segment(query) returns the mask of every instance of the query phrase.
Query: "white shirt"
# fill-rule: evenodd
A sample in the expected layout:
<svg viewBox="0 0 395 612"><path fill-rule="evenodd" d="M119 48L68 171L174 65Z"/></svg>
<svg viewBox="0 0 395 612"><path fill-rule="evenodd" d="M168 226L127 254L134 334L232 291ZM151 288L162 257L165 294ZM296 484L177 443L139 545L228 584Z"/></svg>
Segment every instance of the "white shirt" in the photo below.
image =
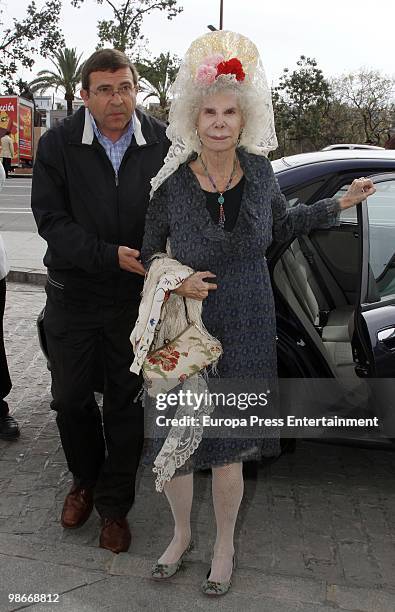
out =
<svg viewBox="0 0 395 612"><path fill-rule="evenodd" d="M0 236L0 281L8 274L9 270L9 266L2 237ZM3 167L0 162L0 192L3 187L5 180L5 172Z"/></svg>
<svg viewBox="0 0 395 612"><path fill-rule="evenodd" d="M14 156L14 147L12 138L8 135L4 135L0 140L1 144L1 156L4 158L11 158L11 160Z"/></svg>

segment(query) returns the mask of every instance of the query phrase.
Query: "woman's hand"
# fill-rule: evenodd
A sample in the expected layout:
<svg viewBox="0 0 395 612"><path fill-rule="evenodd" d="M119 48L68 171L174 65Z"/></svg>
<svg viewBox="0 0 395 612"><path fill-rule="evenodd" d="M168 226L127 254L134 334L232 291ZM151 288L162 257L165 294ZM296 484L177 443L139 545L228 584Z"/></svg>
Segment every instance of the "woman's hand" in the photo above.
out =
<svg viewBox="0 0 395 612"><path fill-rule="evenodd" d="M209 291L217 289L217 285L212 283L205 282L203 278L215 278L216 275L208 271L204 272L196 272L186 279L183 282L178 288L174 290L175 293L183 297L199 300L204 300L208 295Z"/></svg>
<svg viewBox="0 0 395 612"><path fill-rule="evenodd" d="M346 209L356 205L375 193L376 190L372 181L372 180L363 177L354 180L348 189L345 195L339 199L340 207L342 209Z"/></svg>

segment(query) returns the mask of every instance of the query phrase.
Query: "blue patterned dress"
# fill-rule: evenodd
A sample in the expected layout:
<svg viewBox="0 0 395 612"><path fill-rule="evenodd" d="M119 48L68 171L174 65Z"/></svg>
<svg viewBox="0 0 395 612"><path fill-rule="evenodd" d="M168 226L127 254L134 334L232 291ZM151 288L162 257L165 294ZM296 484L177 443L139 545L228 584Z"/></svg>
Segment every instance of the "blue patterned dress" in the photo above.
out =
<svg viewBox="0 0 395 612"><path fill-rule="evenodd" d="M276 179L269 161L266 157L250 154L241 148L236 151L245 177L245 182L238 218L232 231L226 231L213 221L206 207L206 195L187 162L167 179L156 192L148 208L142 251L142 260L145 266L154 253L165 251L167 238L169 238L173 257L197 271L210 271L216 275L217 290L211 291L203 303L202 319L208 330L221 341L224 352L217 369L221 379L263 379L273 381L277 376L276 349L276 321L273 294L265 254L272 240L286 241L297 235L306 234L316 227L329 227L338 223L339 205L337 199L325 199L308 206L301 204L289 209ZM277 456L280 451L278 436L253 439L204 438L198 448L182 469L183 472L247 460L258 460L263 456ZM151 450L152 459L157 454Z"/></svg>

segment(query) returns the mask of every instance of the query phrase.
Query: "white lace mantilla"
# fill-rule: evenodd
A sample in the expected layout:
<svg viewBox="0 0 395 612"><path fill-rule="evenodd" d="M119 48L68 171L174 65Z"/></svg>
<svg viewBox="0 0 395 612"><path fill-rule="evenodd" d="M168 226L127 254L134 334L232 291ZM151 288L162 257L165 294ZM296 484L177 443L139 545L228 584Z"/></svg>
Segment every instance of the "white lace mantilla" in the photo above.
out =
<svg viewBox="0 0 395 612"><path fill-rule="evenodd" d="M173 418L179 422L185 416L187 425L182 427L178 425L171 428L158 455L154 461L153 472L157 474L155 482L156 490L161 493L166 482L170 481L174 475L176 470L185 464L198 447L202 440L203 434L203 416L211 414L214 408L209 398L206 404L204 401L200 406L187 405L178 405L177 409ZM185 394L188 390L200 397L210 397L206 381L202 375L198 374L189 378L183 383L182 390Z"/></svg>
<svg viewBox="0 0 395 612"><path fill-rule="evenodd" d="M205 87L195 81L198 68L208 56L219 54L227 60L236 56L242 64L246 79L237 83L233 75L222 75L217 78L227 81L237 89L239 94L247 103L244 129L241 136L239 145L252 154L265 155L278 147L273 113L271 93L261 59L255 44L246 37L234 32L222 30L205 34L194 41L185 55L170 93L172 99L169 114L169 123L166 133L172 143L163 165L156 176L151 181L151 197L161 184L185 162L193 152L199 153L201 149L200 141L196 132L193 118L197 116L199 101L202 95L210 95L217 84Z"/></svg>

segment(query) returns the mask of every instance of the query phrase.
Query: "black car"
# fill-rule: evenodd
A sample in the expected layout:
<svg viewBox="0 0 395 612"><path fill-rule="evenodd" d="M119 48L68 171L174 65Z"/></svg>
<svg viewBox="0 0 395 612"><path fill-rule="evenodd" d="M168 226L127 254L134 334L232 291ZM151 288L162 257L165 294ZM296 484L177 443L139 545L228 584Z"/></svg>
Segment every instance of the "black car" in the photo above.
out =
<svg viewBox="0 0 395 612"><path fill-rule="evenodd" d="M291 207L301 202L309 205L320 199L343 194L354 179L363 176L373 178L377 191L367 202L342 212L339 226L312 231L310 235L285 243L271 245L267 256L276 303L278 364L280 381L286 381L285 404L297 395L303 399L303 414L308 411L305 391L307 382L313 398L311 409L315 416L318 394L320 414L344 416L379 416L380 428L342 430L338 437L370 443L379 442L390 447L395 434L395 364L395 151L377 150L331 150L292 156L271 162L281 188ZM46 349L41 315L39 326L39 336L45 355ZM102 368L98 364L97 389L101 388ZM315 431L313 435L327 436L329 430ZM285 407L286 413L294 413L293 405Z"/></svg>
<svg viewBox="0 0 395 612"><path fill-rule="evenodd" d="M310 389L315 385L312 397L321 414L335 414L341 417L379 417L379 426L371 429L341 430L339 437L349 436L359 441L378 441L390 445L395 435L395 151L376 150L332 151L297 155L274 161L273 166L282 191L291 207L299 203L311 204L320 199L343 194L354 179L363 176L373 179L377 192L365 202L340 214L340 226L316 230L287 244L272 244L268 256L277 310L277 337L279 376L285 379L289 392L291 379L308 380ZM303 386L295 384L288 396L289 403L300 390L304 401ZM291 404L286 413L293 413ZM318 413L312 404L311 413Z"/></svg>

